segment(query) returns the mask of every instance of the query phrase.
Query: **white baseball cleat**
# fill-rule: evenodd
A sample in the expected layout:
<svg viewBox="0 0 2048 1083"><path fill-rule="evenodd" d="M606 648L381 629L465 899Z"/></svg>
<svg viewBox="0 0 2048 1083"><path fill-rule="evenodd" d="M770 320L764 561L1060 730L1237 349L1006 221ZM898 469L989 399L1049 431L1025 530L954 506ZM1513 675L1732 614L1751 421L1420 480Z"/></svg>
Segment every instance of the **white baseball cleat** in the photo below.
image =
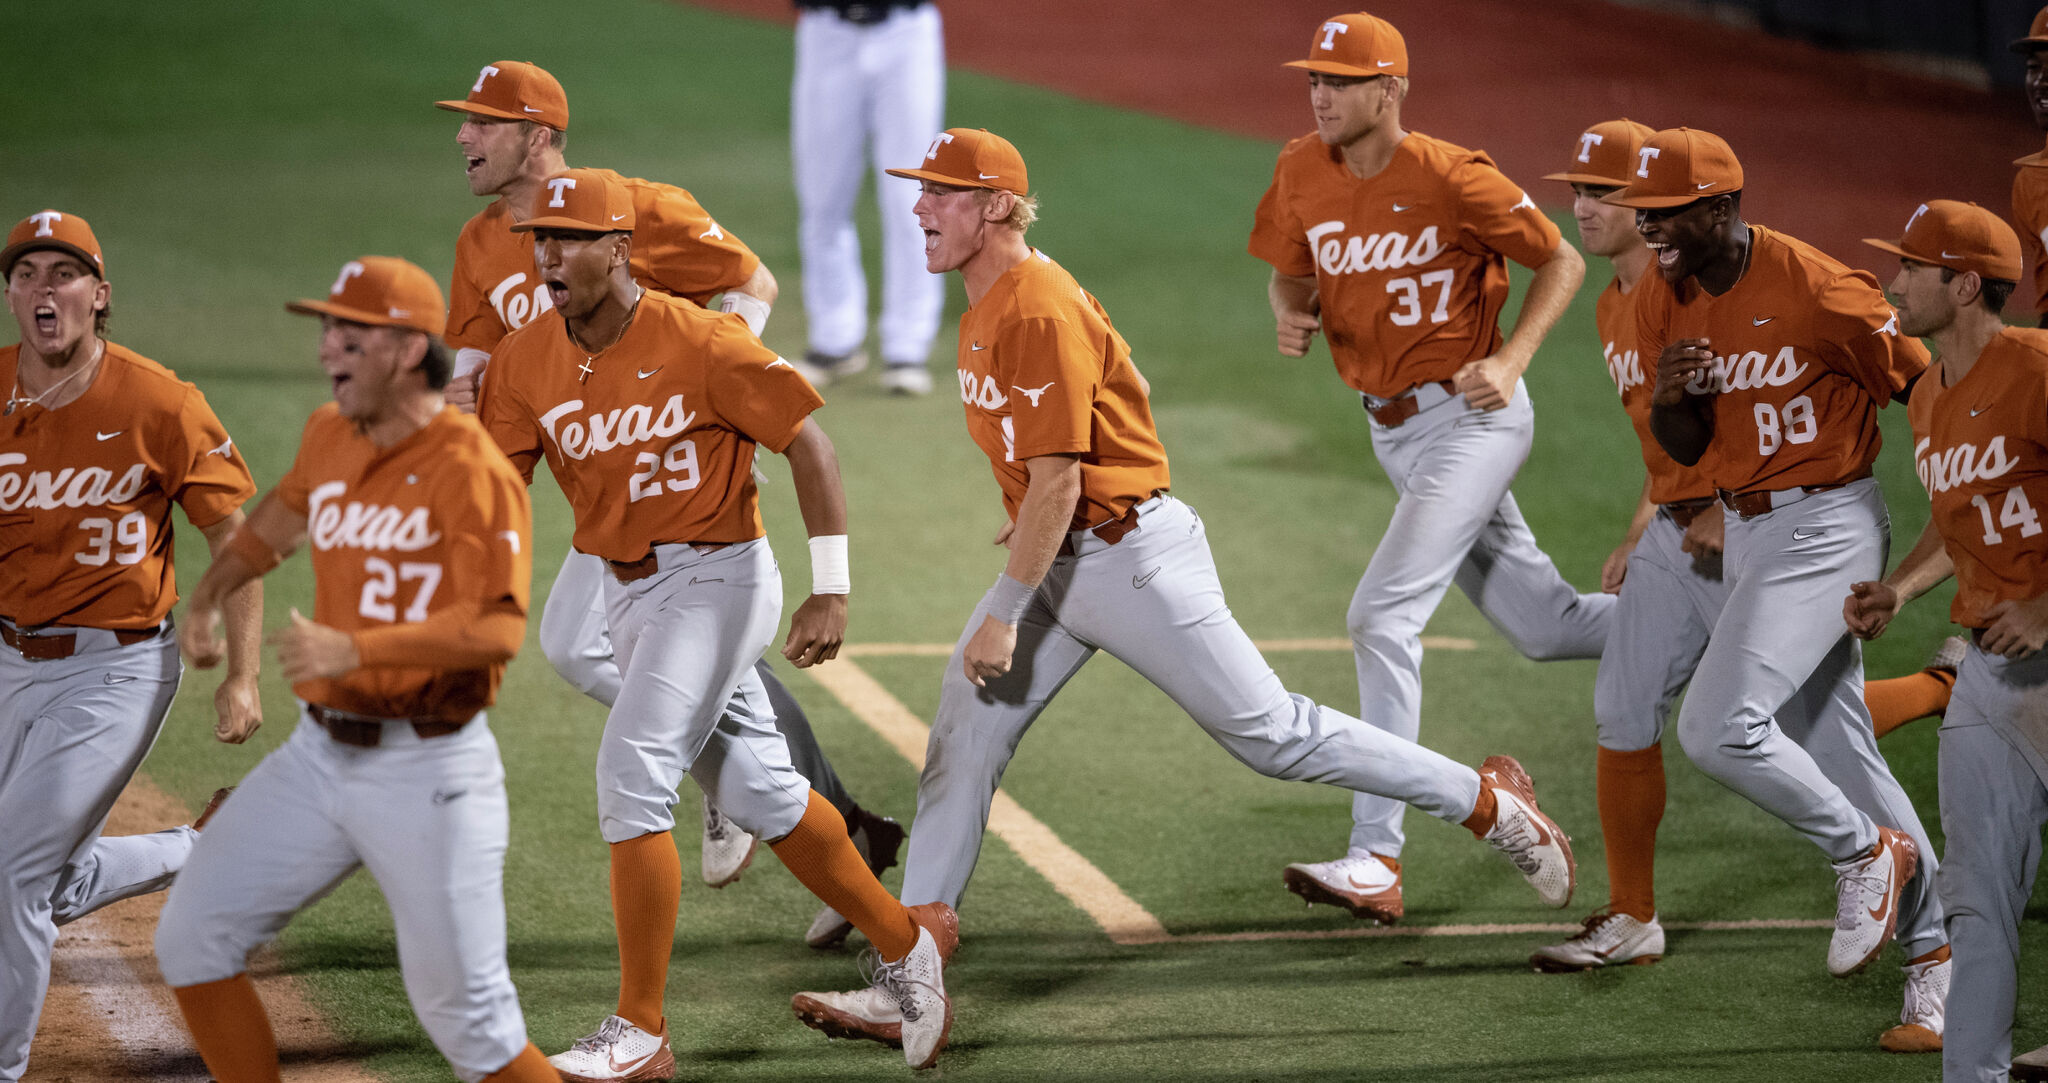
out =
<svg viewBox="0 0 2048 1083"><path fill-rule="evenodd" d="M1312 905L1320 903L1343 907L1355 916L1388 925L1399 921L1404 913L1401 870L1399 860L1362 852L1326 862L1289 864L1283 871L1283 885Z"/></svg>
<svg viewBox="0 0 2048 1083"><path fill-rule="evenodd" d="M1959 667L1967 652L1970 642L1965 636L1948 636L1933 653L1924 669L1928 670L1945 669L1953 675Z"/></svg>
<svg viewBox="0 0 2048 1083"><path fill-rule="evenodd" d="M710 887L721 888L737 880L750 863L757 845L757 839L724 816L707 794L703 801L703 832L701 856L701 872L703 881Z"/></svg>
<svg viewBox="0 0 2048 1083"><path fill-rule="evenodd" d="M1647 965L1661 960L1665 950L1664 932L1655 915L1645 922L1623 913L1601 910L1587 917L1580 932L1561 942L1540 948L1530 956L1530 966L1541 973L1567 973L1619 965Z"/></svg>
<svg viewBox="0 0 2048 1083"><path fill-rule="evenodd" d="M1479 769L1481 786L1491 791L1496 801L1496 818L1482 838L1516 865L1547 907L1560 908L1568 904L1575 887L1576 870L1567 835L1538 808L1532 780L1514 758L1506 756L1492 756L1483 761Z"/></svg>
<svg viewBox="0 0 2048 1083"><path fill-rule="evenodd" d="M1917 850L1912 838L1890 828L1879 827L1879 840L1868 854L1833 866L1838 876L1838 910L1828 955L1828 971L1841 978L1859 972L1879 956L1896 929L1900 892L1917 870Z"/></svg>
<svg viewBox="0 0 2048 1083"><path fill-rule="evenodd" d="M1887 1052L1909 1054L1939 1052L1943 1049L1945 1005L1951 982L1952 968L1949 952L1944 946L1937 958L1904 966L1905 978L1903 1006L1899 1024L1887 1030L1880 1038L1880 1048Z"/></svg>
<svg viewBox="0 0 2048 1083"><path fill-rule="evenodd" d="M615 1014L607 1018L595 1032L577 1040L571 1050L548 1058L550 1064L566 1083L632 1083L636 1081L667 1080L674 1074L675 1062L665 1033L651 1034Z"/></svg>
<svg viewBox="0 0 2048 1083"><path fill-rule="evenodd" d="M919 932L913 948L898 962L881 961L872 949L863 955L862 965L870 980L869 988L845 993L800 993L792 998L792 1007L800 1021L833 1037L860 1038L902 1046L906 1063L915 1070L930 1067L948 1042L953 1008L944 987L943 970L958 943L958 918L948 905L934 902L909 908Z"/></svg>
<svg viewBox="0 0 2048 1083"><path fill-rule="evenodd" d="M884 369L880 382L884 389L896 395L921 396L930 393L933 385L932 376L923 364L891 364Z"/></svg>

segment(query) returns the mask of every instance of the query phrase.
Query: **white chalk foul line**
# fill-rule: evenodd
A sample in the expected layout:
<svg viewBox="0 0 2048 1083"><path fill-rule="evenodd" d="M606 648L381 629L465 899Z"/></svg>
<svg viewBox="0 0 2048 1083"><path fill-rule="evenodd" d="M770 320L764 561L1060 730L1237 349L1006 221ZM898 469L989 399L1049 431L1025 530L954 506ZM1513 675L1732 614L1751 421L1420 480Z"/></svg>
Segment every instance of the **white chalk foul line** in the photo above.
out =
<svg viewBox="0 0 2048 1083"><path fill-rule="evenodd" d="M62 933L63 947L53 957L53 965L67 983L74 985L101 1020L119 1020L109 1028L109 1036L123 1049L131 1063L158 1063L160 1071L165 1053L190 1050L191 1039L169 1003L168 992L154 972L144 974L136 949L126 948L108 934L97 913L67 925ZM211 1076L203 1071L157 1077L170 1083L205 1083Z"/></svg>
<svg viewBox="0 0 2048 1083"><path fill-rule="evenodd" d="M926 657L950 657L955 645L946 643L864 643L844 645L839 654L841 658L903 656ZM1270 652L1350 652L1353 648L1350 640L1343 638L1292 638L1254 641L1259 650ZM1477 650L1478 642L1472 638L1426 635L1420 638L1424 649L1467 651Z"/></svg>
<svg viewBox="0 0 2048 1083"><path fill-rule="evenodd" d="M1117 944L1210 943L1398 937L1455 937L1575 933L1582 927L1575 923L1540 923L1356 926L1330 930L1290 930L1173 934L1091 862L1057 837L1052 830L999 789L992 805L989 828L1059 892L1087 915ZM842 650L839 659L806 671L865 724L875 731L915 768L922 770L929 727L847 655L951 655L951 645L886 644ZM1670 931L1724 931L1832 928L1831 919L1752 919L1748 920L1664 923ZM1283 644L1338 643L1340 648L1261 645L1265 649L1349 649L1348 640L1278 642Z"/></svg>

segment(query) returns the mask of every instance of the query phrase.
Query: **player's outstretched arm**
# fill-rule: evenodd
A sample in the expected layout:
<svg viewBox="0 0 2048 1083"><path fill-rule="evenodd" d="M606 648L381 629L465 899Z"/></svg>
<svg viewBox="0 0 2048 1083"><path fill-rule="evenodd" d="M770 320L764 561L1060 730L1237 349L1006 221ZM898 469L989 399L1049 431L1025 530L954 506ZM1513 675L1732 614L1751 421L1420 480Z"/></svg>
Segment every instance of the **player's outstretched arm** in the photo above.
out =
<svg viewBox="0 0 2048 1083"><path fill-rule="evenodd" d="M1009 538L1010 554L992 609L975 631L964 650L963 667L967 678L978 687L1009 672L1017 640L1017 626L1035 591L1049 571L1073 518L1081 493L1080 459L1072 455L1042 455L1026 460L1029 482Z"/></svg>
<svg viewBox="0 0 2048 1083"><path fill-rule="evenodd" d="M195 668L213 668L226 655L230 669L216 696L216 738L228 743L241 743L261 725L260 699L256 689L262 617L260 577L303 541L306 520L272 495L266 495L245 519L240 511L204 530L212 550L212 563L187 600L187 616L178 629L181 652ZM226 642L220 637L224 610L227 627Z"/></svg>
<svg viewBox="0 0 2048 1083"><path fill-rule="evenodd" d="M1454 385L1472 407L1487 411L1503 409L1511 402L1516 383L1528 368L1535 353L1570 304L1585 276L1584 258L1569 243L1560 239L1550 259L1536 269L1513 330L1496 353L1463 365L1454 378Z"/></svg>
<svg viewBox="0 0 2048 1083"><path fill-rule="evenodd" d="M1954 567L1935 525L1930 521L1913 547L1892 573L1880 581L1864 581L1851 584L1851 593L1844 599L1844 619L1848 630L1860 639L1877 639L1905 604L1953 575Z"/></svg>
<svg viewBox="0 0 2048 1083"><path fill-rule="evenodd" d="M1269 281L1269 302L1276 322L1278 351L1285 356L1298 357L1305 355L1315 335L1320 329L1318 288L1314 276L1285 276L1274 270Z"/></svg>
<svg viewBox="0 0 2048 1083"><path fill-rule="evenodd" d="M801 669L834 658L845 637L850 579L846 547L847 517L844 491L834 445L814 419L807 418L783 453L788 460L800 510L811 542L813 591L793 614L782 654Z"/></svg>

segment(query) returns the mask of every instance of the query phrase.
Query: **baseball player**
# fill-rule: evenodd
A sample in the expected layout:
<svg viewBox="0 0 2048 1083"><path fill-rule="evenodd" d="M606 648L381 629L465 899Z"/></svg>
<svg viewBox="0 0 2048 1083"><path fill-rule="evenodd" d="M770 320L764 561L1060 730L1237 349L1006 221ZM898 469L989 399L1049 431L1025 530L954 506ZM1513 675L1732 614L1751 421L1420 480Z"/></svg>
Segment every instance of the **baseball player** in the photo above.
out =
<svg viewBox="0 0 2048 1083"><path fill-rule="evenodd" d="M204 669L216 664L220 599L265 574L303 544L309 544L316 588L313 620L298 614L273 638L303 712L293 735L254 769L224 806L168 897L155 937L158 960L207 1066L222 1083L276 1081L280 1076L275 1040L246 968L248 955L358 868L368 868L391 907L406 992L430 1038L463 1081L552 1081L557 1077L527 1035L506 961L502 871L509 830L503 768L486 717L507 663L523 641L531 571L531 510L526 488L474 419L446 406L442 395L453 361L439 341L445 311L440 290L427 272L400 258L368 256L343 264L327 298L286 305L323 321L318 356L335 398L309 418L293 468L259 504L194 590L179 641L188 660Z"/></svg>
<svg viewBox="0 0 2048 1083"><path fill-rule="evenodd" d="M915 186L883 176L879 163L913 159L942 121L945 69L941 15L931 0L796 0L795 69L791 95L791 153L798 204L809 348L798 369L818 387L865 369L868 293L853 210L868 166L873 163L882 234L882 298L879 328L883 388L898 394L925 395L932 387L927 362L944 303L943 281L924 272L922 236L914 226Z"/></svg>
<svg viewBox="0 0 2048 1083"><path fill-rule="evenodd" d="M970 306L960 323L957 365L969 434L991 463L1007 517L996 538L1011 550L1004 570L970 615L948 665L928 744L905 874L904 899L957 905L976 864L995 788L1024 733L1058 691L1099 648L1122 660L1167 694L1235 758L1270 778L1321 782L1393 796L1467 829L1510 858L1549 907L1568 903L1576 874L1566 836L1537 808L1533 783L1510 756L1488 757L1477 771L1286 690L1227 608L1199 516L1169 493L1169 469L1130 350L1099 304L1059 265L1027 244L1024 233L1037 215L1024 161L1013 144L984 130L953 128L935 138L919 167L890 171L922 182L918 211L932 273L960 272ZM833 1034L887 1040L897 1023L882 992L800 994L794 1006L807 1023Z"/></svg>
<svg viewBox="0 0 2048 1083"><path fill-rule="evenodd" d="M1481 154L1400 127L1400 110L1408 89L1406 44L1391 23L1361 12L1329 19L1312 36L1309 58L1287 65L1307 70L1317 130L1286 145L1257 212L1248 250L1272 266L1269 290L1282 355L1304 356L1318 330L1326 334L1340 376L1362 396L1377 456L1398 496L1397 507L1352 599L1347 622L1356 656L1362 718L1411 742L1419 734L1421 631L1454 580L1516 648L1533 659L1590 658L1600 654L1615 599L1576 593L1538 547L1508 488L1531 446L1534 412L1520 376L1579 286L1585 264L1525 193ZM1403 803L1361 792L1355 799L1349 852L1335 861L1289 865L1282 877L1291 891L1386 923L1402 917ZM1503 340L1497 325L1508 291L1509 258L1536 272L1512 333Z"/></svg>
<svg viewBox="0 0 2048 1083"><path fill-rule="evenodd" d="M1580 933L1534 952L1530 963L1540 971L1561 972L1656 962L1666 950L1654 896L1655 841L1666 799L1661 734L1698 661L1727 595L1720 564L1723 533L1713 488L1697 470L1674 463L1648 430L1651 384L1642 366L1632 302L1652 258L1630 210L1601 200L1625 185L1642 143L1653 131L1626 119L1598 123L1576 137L1568 170L1545 178L1571 184L1575 219L1585 251L1609 259L1615 274L1596 301L1596 324L1605 362L1641 445L1647 475L1642 496L1625 537L1603 565L1602 588L1618 595L1612 633L1600 660L1594 703L1599 736L1596 764L1597 795L1611 891L1608 904L1588 917ZM1946 707L1954 669L1933 668L1865 686L1876 735ZM1881 1045L1919 1044L1918 1031L1881 1038Z"/></svg>
<svg viewBox="0 0 2048 1083"><path fill-rule="evenodd" d="M504 60L483 67L466 98L435 104L466 115L457 135L472 192L495 200L467 223L458 239L450 307L448 343L458 349L458 375L451 398L459 406L473 409L476 380L502 336L544 313L553 303L538 275L532 242L510 228L527 216L544 179L563 170L568 110L563 89L551 74L531 63ZM631 194L639 224L631 267L636 283L701 304L718 295L722 310L739 314L758 337L777 292L774 278L749 249L715 223L686 190L605 172ZM605 622L602 562L592 555L571 550L549 592L540 625L541 648L563 679L609 708L617 698L621 678ZM850 797L812 734L805 715L765 660L756 669L774 704L776 727L784 733L800 771L839 810L876 872L893 865L904 832L893 820L864 810ZM756 842L706 800L701 868L704 882L718 888L737 879L751 860ZM820 913L805 936L814 946L829 946L846 937L852 925L830 910Z"/></svg>
<svg viewBox="0 0 2048 1083"><path fill-rule="evenodd" d="M1952 1006L1942 1054L1945 1080L2007 1079L2016 993L2019 922L2031 891L2048 811L2048 654L2048 543L2035 508L2048 503L2048 332L2005 328L1999 315L2025 269L2018 235L1996 215L1973 204L1934 199L1916 208L1899 240L1865 242L1902 258L1891 287L1902 335L1925 337L1937 348L1941 362L1914 386L1910 403L1917 471L1932 500L1932 516L1918 543L1890 576L1853 584L1843 607L1849 629L1863 639L1879 636L1904 603L1954 574L1958 584L1950 615L1972 633L1940 739L1940 799L1947 844L1939 885L1954 950ZM2015 1064L2010 1077L2029 1077Z"/></svg>
<svg viewBox="0 0 2048 1083"><path fill-rule="evenodd" d="M1724 597L1678 717L1678 733L1688 757L1705 772L1805 835L1830 856L1838 878L1838 908L1827 968L1841 977L1874 962L1895 931L1907 957L1907 1007L1912 1020L1938 1039L1949 951L1933 886L1934 856L1912 805L1878 752L1862 697L1861 651L1842 626L1837 602L1852 582L1877 578L1883 567L1889 521L1870 467L1881 444L1874 414L1926 367L1926 350L1898 333L1897 318L1868 274L1852 271L1810 246L1740 218L1743 170L1729 146L1713 134L1682 128L1655 133L1638 148L1627 186L1604 200L1633 210L1659 273L1638 283L1636 345L1642 357L1657 357L1648 427L1663 450L1715 486L1724 507Z"/></svg>
<svg viewBox="0 0 2048 1083"><path fill-rule="evenodd" d="M766 840L798 880L867 935L882 961L876 972L902 1011L904 1054L913 1067L928 1067L945 1043L952 1016L941 967L958 935L947 906L907 908L883 889L854 845L838 812L793 769L783 737L772 728L755 666L780 620L781 581L761 524L751 469L757 444L787 457L811 542L814 592L796 609L782 654L801 668L832 658L843 639L849 590L844 499L832 444L809 415L823 402L801 376L740 324L636 283L629 264L637 216L629 186L603 171L574 170L546 179L518 232L532 232L540 276L555 309L501 342L477 414L526 477L544 455L576 514L575 547L606 562L605 598L623 681L598 750L600 832L611 847L611 886L622 967L618 1012L552 1062L570 1081L661 1079L672 1066L663 1007L680 890L670 808L686 770L740 827Z"/></svg>
<svg viewBox="0 0 2048 1083"><path fill-rule="evenodd" d="M0 275L21 340L0 350L0 560L0 909L0 1081L23 1079L47 986L57 927L119 899L164 888L186 860L196 834L188 827L119 838L100 837L104 821L160 732L182 676L168 616L176 600L171 509L176 503L218 556L254 489L246 464L199 390L157 363L105 338L111 295L100 244L88 223L76 214L44 209L14 225L0 250ZM228 672L215 697L218 739L239 744L262 721L256 679L262 595L253 587L228 598Z"/></svg>
<svg viewBox="0 0 2048 1083"><path fill-rule="evenodd" d="M2017 168L2011 195L2012 210L2023 247L2028 298L2043 327L2048 325L2048 150L2016 159ZM2037 127L2048 132L2048 77L2044 77L2044 50L2048 50L2048 6L2036 13L2026 36L2010 43L2011 50L2025 57L2024 86L2028 105Z"/></svg>

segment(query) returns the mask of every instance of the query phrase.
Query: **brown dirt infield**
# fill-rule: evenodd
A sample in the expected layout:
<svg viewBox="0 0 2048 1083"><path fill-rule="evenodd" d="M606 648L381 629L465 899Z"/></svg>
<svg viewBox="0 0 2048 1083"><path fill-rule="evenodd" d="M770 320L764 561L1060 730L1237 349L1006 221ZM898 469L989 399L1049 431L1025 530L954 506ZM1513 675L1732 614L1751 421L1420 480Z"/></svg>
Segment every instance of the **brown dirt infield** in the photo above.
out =
<svg viewBox="0 0 2048 1083"><path fill-rule="evenodd" d="M1888 275L1897 263L1858 242L1861 237L1895 237L1918 202L1937 197L1972 200L2007 215L2013 159L2043 146L2017 93L2001 95L1892 71L1869 59L1678 16L1591 0L1379 0L1369 10L1395 23L1409 44L1413 85L1404 120L1411 128L1488 152L1540 202L1563 205L1565 187L1537 179L1561 168L1577 134L1591 123L1624 115L1655 127L1692 126L1723 135L1745 164L1745 216L1801 237L1849 263ZM950 65L1258 138L1282 141L1310 130L1303 77L1278 65L1304 55L1319 20L1350 8L1323 0L1037 0L1016 4L942 1ZM790 0L688 0L698 6L785 22L794 20ZM975 126L975 119L948 109L948 124Z"/></svg>

